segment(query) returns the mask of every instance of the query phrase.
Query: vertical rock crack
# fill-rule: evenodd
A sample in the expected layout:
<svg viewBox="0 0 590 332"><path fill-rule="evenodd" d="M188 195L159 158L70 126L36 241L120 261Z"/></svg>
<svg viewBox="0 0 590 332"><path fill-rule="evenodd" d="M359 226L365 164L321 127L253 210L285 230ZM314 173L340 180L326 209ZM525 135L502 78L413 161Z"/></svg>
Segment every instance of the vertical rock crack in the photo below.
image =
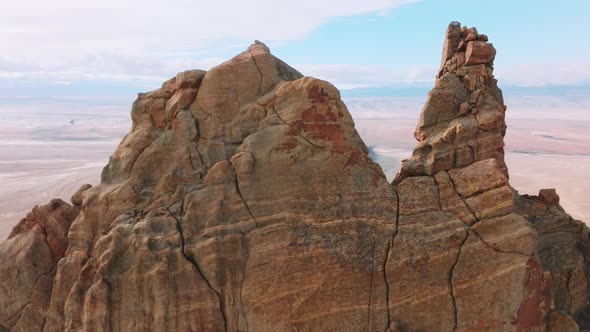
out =
<svg viewBox="0 0 590 332"><path fill-rule="evenodd" d="M260 77L260 79L258 91L258 95L261 95L262 91L263 80L264 78L263 74L259 66L253 53L251 52L249 52L252 57L253 62L259 73Z"/></svg>
<svg viewBox="0 0 590 332"><path fill-rule="evenodd" d="M228 331L228 327L223 298L220 292L214 288L205 275L196 260L190 256L186 254L185 249L185 238L184 238L182 222L171 211L169 206L165 206L166 209L170 215L176 222L176 227L178 232L179 232L181 244L181 253L184 258L190 263L200 276L205 282L208 288L216 294L218 298L219 304L219 308L222 318L224 322L224 329L226 332Z"/></svg>
<svg viewBox="0 0 590 332"><path fill-rule="evenodd" d="M244 198L240 188L238 178L236 174L235 179L235 185L237 193L240 198L253 221L256 227L258 227L258 225L257 221L250 208L247 202Z"/></svg>
<svg viewBox="0 0 590 332"><path fill-rule="evenodd" d="M458 311L457 307L455 290L453 284L454 270L458 264L461 253L464 245L468 238L470 233L468 231L466 235L462 241L460 245L454 262L449 272L448 283L449 283L451 299L453 307L454 318L454 322L453 331L457 330L458 324Z"/></svg>

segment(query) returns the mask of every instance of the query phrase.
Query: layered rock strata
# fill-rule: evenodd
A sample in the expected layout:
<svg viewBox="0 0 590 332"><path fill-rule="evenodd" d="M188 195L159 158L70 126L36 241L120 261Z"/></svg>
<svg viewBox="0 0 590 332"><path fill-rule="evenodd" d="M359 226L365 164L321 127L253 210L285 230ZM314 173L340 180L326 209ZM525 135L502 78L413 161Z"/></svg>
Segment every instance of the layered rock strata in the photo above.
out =
<svg viewBox="0 0 590 332"><path fill-rule="evenodd" d="M372 161L336 88L327 82L304 76L272 55L266 46L258 41L244 52L207 72L198 70L185 71L164 83L160 89L139 95L131 110L133 125L105 167L100 185L82 187L72 198L73 206L58 200L34 209L15 229L9 239L0 246L0 331L156 330L163 331L459 331L487 330L542 331L574 330L588 325L588 229L561 210L556 193L545 190L538 197L521 196L510 186L503 151L505 105L492 73L495 50L485 36L452 22L446 33L441 69L421 115L415 135L419 142L411 158L405 161L393 185L387 182L379 166Z"/></svg>
<svg viewBox="0 0 590 332"><path fill-rule="evenodd" d="M411 158L402 162L399 178L421 174L433 175L438 172L467 166L478 161L494 158L504 174L508 176L503 150L504 144L503 138L506 130L505 117L506 108L501 92L493 75L493 61L496 54L496 50L485 35L479 34L475 28L468 29L452 22L447 29L443 50L442 64L433 88L429 93L423 109L414 135L419 142L414 150Z"/></svg>

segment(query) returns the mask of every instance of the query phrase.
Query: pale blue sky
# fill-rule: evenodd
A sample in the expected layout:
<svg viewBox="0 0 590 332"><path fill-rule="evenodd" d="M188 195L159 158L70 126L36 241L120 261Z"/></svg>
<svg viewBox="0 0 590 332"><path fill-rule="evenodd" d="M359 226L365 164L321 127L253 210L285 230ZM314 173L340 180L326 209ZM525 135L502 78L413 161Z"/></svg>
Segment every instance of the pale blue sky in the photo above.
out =
<svg viewBox="0 0 590 332"><path fill-rule="evenodd" d="M487 34L499 51L498 64L517 64L526 61L576 61L586 60L590 54L590 47L585 36L590 30L590 1L541 1L426 0L414 4L402 6L392 10L345 18L336 18L331 22L317 29L310 37L279 48L277 52L295 62L306 63L331 63L336 59L340 62L359 65L402 66L436 63L439 59L443 33L448 23L453 20L460 21L463 25L476 26L480 32Z"/></svg>
<svg viewBox="0 0 590 332"><path fill-rule="evenodd" d="M306 74L329 80L341 89L389 87L400 88L430 86L439 64L444 31L450 21L457 20L486 34L497 48L496 75L504 86L586 86L590 84L590 47L588 42L590 2L579 0L564 1L402 0L362 0L277 2L268 0L244 1L225 0L213 2L177 0L164 3L154 0L99 1L45 0L24 0L17 3L5 3L0 18L0 39L5 41L0 60L0 98L31 97L83 98L90 96L131 96L136 92L157 88L163 80L184 69L197 68L207 69L243 50L256 38L266 42L273 53Z"/></svg>

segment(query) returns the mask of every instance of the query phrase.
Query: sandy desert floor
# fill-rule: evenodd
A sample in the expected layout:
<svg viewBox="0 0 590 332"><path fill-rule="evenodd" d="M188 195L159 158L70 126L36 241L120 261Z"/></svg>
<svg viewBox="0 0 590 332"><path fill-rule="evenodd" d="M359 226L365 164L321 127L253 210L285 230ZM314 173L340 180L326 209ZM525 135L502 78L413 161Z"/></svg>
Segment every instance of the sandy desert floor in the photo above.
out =
<svg viewBox="0 0 590 332"><path fill-rule="evenodd" d="M95 108L88 110L82 108L70 107L64 109L62 104L56 109L56 105L43 105L39 107L21 107L13 105L0 105L0 239L6 238L13 226L35 205L47 204L52 198L61 198L69 202L69 198L82 184L89 183L95 185L99 183L102 169L107 163L109 157L129 128L130 122L127 110L117 107Z"/></svg>
<svg viewBox="0 0 590 332"><path fill-rule="evenodd" d="M80 106L65 108L61 105L39 105L32 107L0 104L0 239L5 238L13 227L34 205L43 204L56 197L66 200L84 183L98 184L102 168L130 126L128 106L122 105L87 108ZM511 184L521 193L536 194L540 188L557 188L563 207L575 218L590 222L590 134L590 109L574 105L552 104L537 98L512 100L514 106L509 106L506 157L511 176ZM354 117L357 129L371 150L371 155L382 167L387 177L393 180L401 160L408 157L416 143L412 135L424 98L405 97L401 98L352 98L345 101Z"/></svg>

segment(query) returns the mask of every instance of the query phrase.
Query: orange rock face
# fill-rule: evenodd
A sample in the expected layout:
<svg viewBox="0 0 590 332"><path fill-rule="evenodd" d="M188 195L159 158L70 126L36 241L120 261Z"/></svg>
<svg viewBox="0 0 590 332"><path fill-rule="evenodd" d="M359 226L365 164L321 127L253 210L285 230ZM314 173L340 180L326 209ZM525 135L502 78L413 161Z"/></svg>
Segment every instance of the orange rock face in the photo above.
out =
<svg viewBox="0 0 590 332"><path fill-rule="evenodd" d="M503 98L491 71L495 51L486 36L453 22L447 31L440 73L424 107L415 135L419 143L393 184L387 182L380 167L372 161L337 90L331 83L304 76L272 55L265 45L258 41L241 54L209 71L188 70L165 82L160 89L139 95L130 112L134 124L104 169L99 186L83 186L72 198L73 206L58 200L36 208L16 226L10 238L0 246L0 331L156 330L161 331L538 331L589 327L588 228L570 218L559 206L556 192L543 190L539 198L519 195L510 186L502 149L505 127Z"/></svg>
<svg viewBox="0 0 590 332"><path fill-rule="evenodd" d="M492 44L482 41L477 41L474 39L468 42L467 43L465 58L466 59L465 64L468 65L485 64L490 63L495 59L496 51Z"/></svg>

